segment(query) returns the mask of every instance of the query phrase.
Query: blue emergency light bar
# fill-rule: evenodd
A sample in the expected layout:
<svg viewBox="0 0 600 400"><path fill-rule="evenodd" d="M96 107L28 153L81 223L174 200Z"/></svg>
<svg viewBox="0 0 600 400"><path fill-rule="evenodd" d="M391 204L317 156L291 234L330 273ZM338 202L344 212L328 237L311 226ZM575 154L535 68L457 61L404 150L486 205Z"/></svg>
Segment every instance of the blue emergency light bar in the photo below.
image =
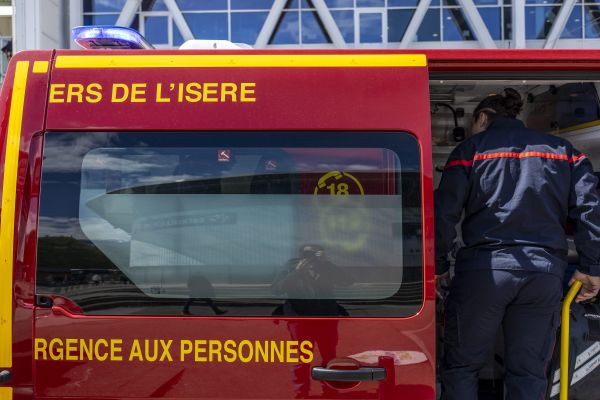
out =
<svg viewBox="0 0 600 400"><path fill-rule="evenodd" d="M97 25L95 26L80 26L72 29L72 36L75 42L80 46L86 49L152 49L154 48L140 33L133 29L120 26Z"/></svg>

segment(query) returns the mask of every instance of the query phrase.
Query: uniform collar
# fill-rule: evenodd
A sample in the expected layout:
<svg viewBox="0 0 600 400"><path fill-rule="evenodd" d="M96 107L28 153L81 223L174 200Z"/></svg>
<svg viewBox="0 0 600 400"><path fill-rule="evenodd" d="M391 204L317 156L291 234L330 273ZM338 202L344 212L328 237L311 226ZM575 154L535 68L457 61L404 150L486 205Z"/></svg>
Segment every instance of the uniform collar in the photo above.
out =
<svg viewBox="0 0 600 400"><path fill-rule="evenodd" d="M521 120L513 118L509 118L498 116L492 120L488 129L495 128L524 128L525 126L523 122Z"/></svg>

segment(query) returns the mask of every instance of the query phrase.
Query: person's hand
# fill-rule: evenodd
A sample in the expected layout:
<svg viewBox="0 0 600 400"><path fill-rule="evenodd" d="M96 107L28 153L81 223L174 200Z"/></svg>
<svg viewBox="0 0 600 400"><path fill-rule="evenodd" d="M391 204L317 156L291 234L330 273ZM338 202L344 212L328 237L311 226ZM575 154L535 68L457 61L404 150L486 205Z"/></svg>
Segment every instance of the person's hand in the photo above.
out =
<svg viewBox="0 0 600 400"><path fill-rule="evenodd" d="M446 282L449 277L449 272L446 272L440 275L435 275L435 287L436 297L443 300L444 298L442 286L442 284L446 283Z"/></svg>
<svg viewBox="0 0 600 400"><path fill-rule="evenodd" d="M578 271L575 271L573 276L568 285L572 285L576 280L582 282L582 286L580 291L575 300L577 303L591 299L597 296L600 289L600 277L595 276L591 276Z"/></svg>

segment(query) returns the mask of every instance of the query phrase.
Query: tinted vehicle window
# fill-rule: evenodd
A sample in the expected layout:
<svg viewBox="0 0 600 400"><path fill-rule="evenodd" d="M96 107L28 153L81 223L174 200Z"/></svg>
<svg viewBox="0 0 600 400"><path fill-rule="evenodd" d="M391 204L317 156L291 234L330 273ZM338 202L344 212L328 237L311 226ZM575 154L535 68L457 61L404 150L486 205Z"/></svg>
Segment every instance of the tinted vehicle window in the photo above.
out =
<svg viewBox="0 0 600 400"><path fill-rule="evenodd" d="M600 120L600 111L595 83L587 82L565 84L558 86L551 85L548 90L536 95L532 95L528 97L529 104L527 104L528 114L526 124L531 128L547 131L553 131L567 129L589 122Z"/></svg>
<svg viewBox="0 0 600 400"><path fill-rule="evenodd" d="M309 133L274 132L270 133L46 133L45 141L39 226L37 294L66 296L87 314L190 315L404 316L416 313L422 301L422 272L419 149L416 140L407 134Z"/></svg>

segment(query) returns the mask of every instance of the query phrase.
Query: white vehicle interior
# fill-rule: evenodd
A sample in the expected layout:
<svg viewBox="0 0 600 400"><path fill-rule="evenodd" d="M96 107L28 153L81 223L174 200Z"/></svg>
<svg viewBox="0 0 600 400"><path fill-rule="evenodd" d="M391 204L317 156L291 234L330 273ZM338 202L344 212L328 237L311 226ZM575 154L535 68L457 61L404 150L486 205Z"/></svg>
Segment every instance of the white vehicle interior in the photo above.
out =
<svg viewBox="0 0 600 400"><path fill-rule="evenodd" d="M468 80L430 80L431 113L434 165L437 171L435 175L436 188L441 174L439 170L444 164L450 152L458 143L453 134L455 124L452 109L456 112L458 126L464 128L466 137L471 136L470 127L473 110L483 98L491 94L503 92L504 88L510 87L516 89L521 95L524 101L524 109L519 117L529 127L564 137L569 140L592 161L596 171L600 170L600 112L599 99L600 83L587 81L511 80L478 81Z"/></svg>

